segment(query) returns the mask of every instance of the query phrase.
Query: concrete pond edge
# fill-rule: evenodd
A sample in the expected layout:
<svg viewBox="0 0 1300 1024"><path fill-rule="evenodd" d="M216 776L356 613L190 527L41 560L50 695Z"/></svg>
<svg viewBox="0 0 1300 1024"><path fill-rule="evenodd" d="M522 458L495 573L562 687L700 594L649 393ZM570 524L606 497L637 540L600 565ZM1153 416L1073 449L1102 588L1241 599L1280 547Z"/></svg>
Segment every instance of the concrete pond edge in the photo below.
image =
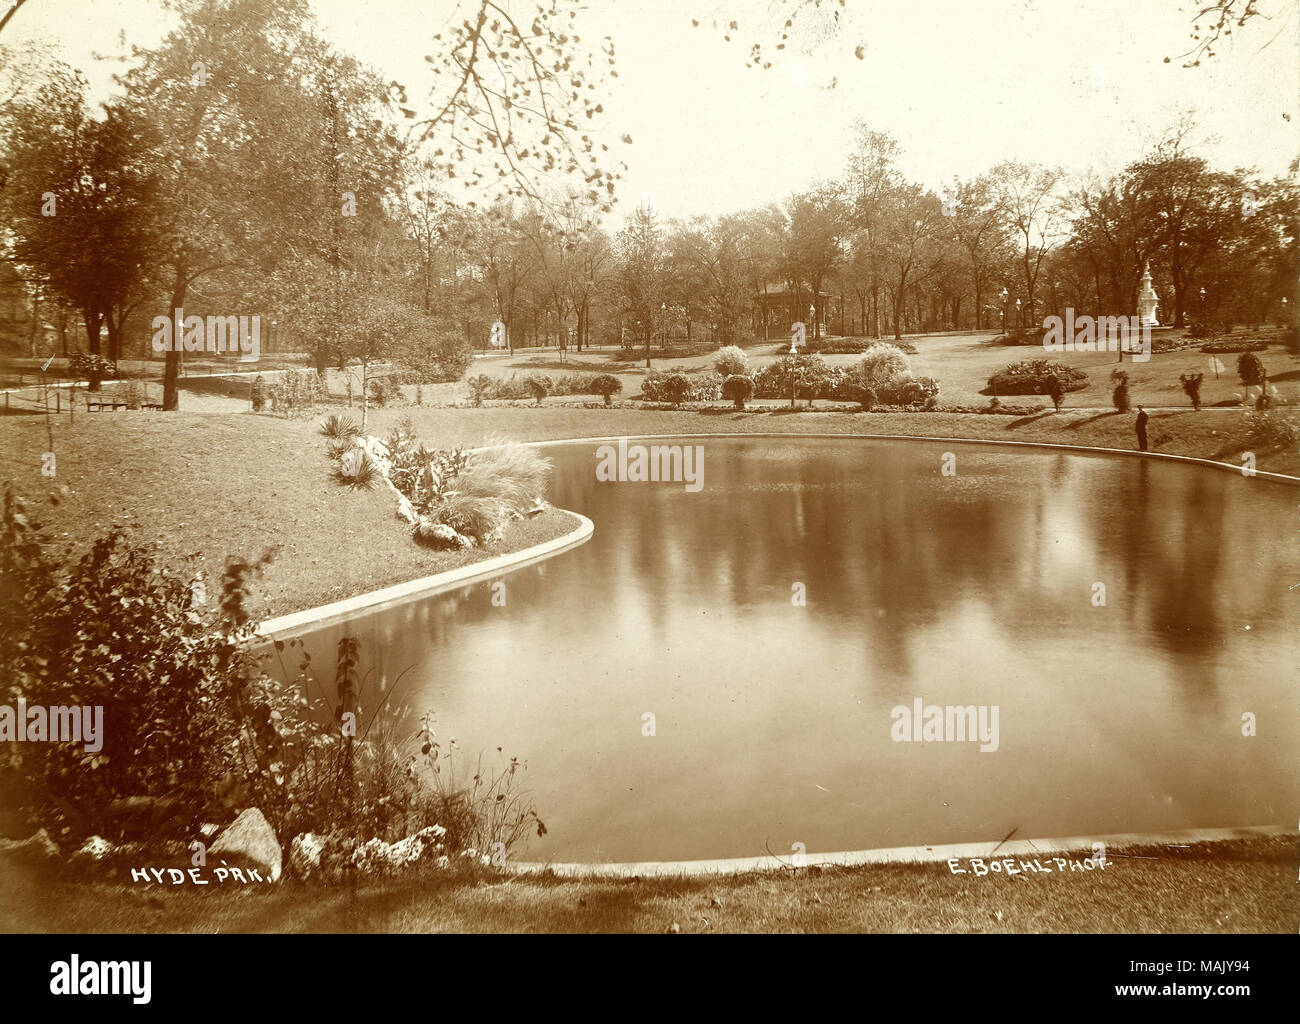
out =
<svg viewBox="0 0 1300 1024"><path fill-rule="evenodd" d="M564 509L555 509L569 515L578 521L574 529L558 537L524 549L486 559L450 570L372 591L339 601L263 621L257 635L269 639L282 639L334 624L360 613L380 611L402 603L439 594L527 567L585 543L594 534L594 523L586 516Z"/></svg>
<svg viewBox="0 0 1300 1024"><path fill-rule="evenodd" d="M808 852L802 855L802 864L796 864L793 854L707 860L603 863L563 863L519 862L506 867L507 872L522 875L550 874L567 878L619 878L724 876L802 868L934 863L980 859L988 863L1006 858L1029 859L1051 855L1083 853L1093 857L1095 843L1105 843L1105 857L1124 859L1124 850L1162 846L1185 846L1241 840L1295 836L1295 829L1287 825L1254 826L1031 839L898 847L822 853ZM970 874L970 864L958 865Z"/></svg>

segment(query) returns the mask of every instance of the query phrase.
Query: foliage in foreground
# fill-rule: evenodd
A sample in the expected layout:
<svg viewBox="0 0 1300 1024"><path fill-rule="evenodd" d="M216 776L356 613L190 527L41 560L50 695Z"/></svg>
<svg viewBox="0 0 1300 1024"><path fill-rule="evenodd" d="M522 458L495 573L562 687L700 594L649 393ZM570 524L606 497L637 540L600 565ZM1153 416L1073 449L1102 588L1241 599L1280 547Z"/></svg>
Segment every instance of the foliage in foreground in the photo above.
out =
<svg viewBox="0 0 1300 1024"><path fill-rule="evenodd" d="M441 750L428 723L397 738L410 710L385 707L397 683L382 694L366 694L356 639L341 638L332 694L318 684L302 641L257 642L257 624L246 610L251 583L270 557L228 560L218 595L208 595L203 577L174 574L116 534L103 538L73 567L61 565L22 500L6 484L0 518L0 557L7 600L0 604L0 700L14 708L21 696L29 707L103 707L98 750L86 750L88 743L5 743L0 749L0 786L22 820L5 823L8 828L44 828L67 850L92 835L160 843L193 840L202 822L226 823L243 807L259 807L287 851L291 837L310 830L352 849L375 837L394 841L435 823L447 830L447 846L454 850L514 843L532 829L546 830L520 786L521 763L514 761L464 780L453 769L452 750ZM282 658L295 650L301 655L295 676Z"/></svg>

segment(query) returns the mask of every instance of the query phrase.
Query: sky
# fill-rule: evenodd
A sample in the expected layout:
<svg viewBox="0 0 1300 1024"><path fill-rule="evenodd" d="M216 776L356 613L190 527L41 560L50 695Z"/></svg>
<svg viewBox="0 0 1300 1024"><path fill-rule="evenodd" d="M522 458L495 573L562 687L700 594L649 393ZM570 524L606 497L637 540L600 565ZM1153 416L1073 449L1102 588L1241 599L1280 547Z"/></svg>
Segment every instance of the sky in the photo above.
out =
<svg viewBox="0 0 1300 1024"><path fill-rule="evenodd" d="M626 132L634 144L611 146L629 166L611 222L614 227L650 192L662 218L723 214L765 204L842 173L855 120L894 134L901 144L903 173L937 191L1010 158L1059 166L1076 174L1111 174L1145 153L1187 111L1196 115L1191 145L1218 167L1254 167L1268 176L1283 175L1300 151L1300 20L1294 0L1260 0L1264 14L1199 68L1184 69L1178 57L1190 44L1190 3L1177 0L847 0L839 30L812 24L769 71L744 67L750 42L775 37L789 8L779 0L590 0L580 13L584 43L613 36L620 78L611 81L598 136L613 145ZM455 0L312 0L326 38L405 86L419 110L434 36L455 14ZM115 65L95 59L94 53L121 53L122 43L150 46L164 35L170 17L152 0L30 0L5 30L4 42L49 39L107 95ZM729 44L722 37L733 19L741 27ZM532 6L519 0L503 0L514 11Z"/></svg>

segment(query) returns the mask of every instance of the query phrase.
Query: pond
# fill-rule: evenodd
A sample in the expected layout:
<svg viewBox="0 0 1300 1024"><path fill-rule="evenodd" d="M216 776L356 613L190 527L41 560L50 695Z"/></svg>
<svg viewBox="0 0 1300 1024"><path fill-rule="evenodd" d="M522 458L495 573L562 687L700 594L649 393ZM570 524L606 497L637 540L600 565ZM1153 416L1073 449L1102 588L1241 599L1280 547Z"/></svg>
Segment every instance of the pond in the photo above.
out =
<svg viewBox="0 0 1300 1024"><path fill-rule="evenodd" d="M506 752L528 762L527 783L549 832L515 857L564 861L682 860L841 850L1036 837L1295 822L1298 802L1297 612L1296 492L1289 487L1202 467L1114 456L908 441L704 437L680 441L702 447L701 484L597 480L597 441L547 446L555 470L549 498L595 521L590 542L491 583L365 615L305 637L316 666L333 666L335 641L345 632L360 639L367 708L399 680L390 702L435 713L437 733L467 754ZM959 734L965 715L944 714L933 732L901 715L932 706L983 709L986 743Z"/></svg>

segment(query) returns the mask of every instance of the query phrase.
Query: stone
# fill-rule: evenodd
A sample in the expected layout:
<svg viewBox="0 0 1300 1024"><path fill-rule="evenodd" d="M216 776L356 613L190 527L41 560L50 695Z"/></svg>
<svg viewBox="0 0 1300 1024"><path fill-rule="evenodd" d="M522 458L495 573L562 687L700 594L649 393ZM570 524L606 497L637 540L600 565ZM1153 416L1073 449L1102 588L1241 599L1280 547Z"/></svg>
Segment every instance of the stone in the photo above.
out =
<svg viewBox="0 0 1300 1024"><path fill-rule="evenodd" d="M449 859L442 853L442 842L446 829L434 824L398 842L388 843L378 838L374 838L359 846L353 855L353 863L359 871L367 874L384 875L393 875L419 860L431 851L440 854L435 864L440 868L449 867Z"/></svg>
<svg viewBox="0 0 1300 1024"><path fill-rule="evenodd" d="M49 836L46 830L43 828L25 840L0 839L0 861L7 860L36 865L46 865L54 861L59 855L58 849Z"/></svg>
<svg viewBox="0 0 1300 1024"><path fill-rule="evenodd" d="M274 831L258 808L248 808L240 813L235 820L218 838L208 851L209 860L240 867L246 866L257 869L271 882L279 881L282 867L282 851Z"/></svg>
<svg viewBox="0 0 1300 1024"><path fill-rule="evenodd" d="M113 852L114 848L112 843L101 837L96 835L88 838L73 855L73 860L86 859L97 863L102 861Z"/></svg>
<svg viewBox="0 0 1300 1024"><path fill-rule="evenodd" d="M289 866L292 873L300 879L306 881L321 870L321 856L325 846L325 838L311 833L304 833L294 837L291 843L289 859Z"/></svg>
<svg viewBox="0 0 1300 1024"><path fill-rule="evenodd" d="M468 548L473 545L472 539L462 535L446 524L432 522L427 518L421 518L417 524L415 530L417 538L426 542L445 547Z"/></svg>

